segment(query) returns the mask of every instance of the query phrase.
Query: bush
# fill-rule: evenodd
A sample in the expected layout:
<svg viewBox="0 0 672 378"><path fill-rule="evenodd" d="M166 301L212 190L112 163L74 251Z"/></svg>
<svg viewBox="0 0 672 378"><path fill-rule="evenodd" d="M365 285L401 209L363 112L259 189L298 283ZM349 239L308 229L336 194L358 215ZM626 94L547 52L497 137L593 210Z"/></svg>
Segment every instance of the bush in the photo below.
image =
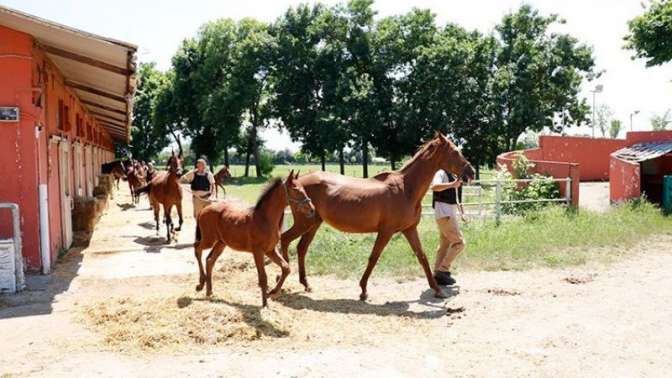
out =
<svg viewBox="0 0 672 378"><path fill-rule="evenodd" d="M558 183L554 181L552 177L544 176L539 174L527 175L525 177L532 180L529 182L515 182L512 175L505 168L499 170L498 179L504 181L502 189L502 201L534 200L547 199L555 199L560 198L560 192ZM529 203L506 203L502 204L502 212L506 214L517 215L529 215L530 212L539 211L554 202L531 202ZM530 166L523 161L517 165L520 168Z"/></svg>
<svg viewBox="0 0 672 378"><path fill-rule="evenodd" d="M275 167L273 160L273 156L271 152L264 150L265 151L260 151L259 156L259 166L261 175L265 177L270 176Z"/></svg>

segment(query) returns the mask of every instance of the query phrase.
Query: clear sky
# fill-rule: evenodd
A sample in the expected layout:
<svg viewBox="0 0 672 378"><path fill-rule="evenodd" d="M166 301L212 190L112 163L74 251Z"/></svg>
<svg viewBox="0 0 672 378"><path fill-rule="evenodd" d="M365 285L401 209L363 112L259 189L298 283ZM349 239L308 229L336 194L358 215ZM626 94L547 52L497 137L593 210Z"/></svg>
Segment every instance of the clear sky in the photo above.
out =
<svg viewBox="0 0 672 378"><path fill-rule="evenodd" d="M646 68L642 60L630 60L631 52L622 49L623 37L627 32L627 21L643 11L639 0L481 0L377 0L374 6L380 16L404 13L414 7L431 9L437 16L438 23L455 22L467 28L489 32L506 12L514 10L524 3L529 3L545 14L557 13L568 22L557 30L569 33L593 47L598 69L606 71L596 82L584 84L584 94L592 103L592 95L588 92L597 84L604 84L604 92L597 95L597 103L610 105L616 118L622 120L625 127L629 128L629 115L634 110L641 110L640 114L634 117L634 130L650 130L650 117L672 107L672 63L657 68ZM0 0L0 4L87 31L130 42L140 46L139 61L156 61L161 69L169 68L171 57L183 39L194 35L201 24L213 19L227 17L235 19L250 17L271 22L281 15L288 7L306 1L280 0L251 0L235 1L219 0L165 1L117 0L108 2L85 0ZM266 132L267 146L273 149L289 148L296 149L287 136L274 132ZM575 128L570 133L590 133L589 129L579 130ZM337 1L321 1L329 4Z"/></svg>

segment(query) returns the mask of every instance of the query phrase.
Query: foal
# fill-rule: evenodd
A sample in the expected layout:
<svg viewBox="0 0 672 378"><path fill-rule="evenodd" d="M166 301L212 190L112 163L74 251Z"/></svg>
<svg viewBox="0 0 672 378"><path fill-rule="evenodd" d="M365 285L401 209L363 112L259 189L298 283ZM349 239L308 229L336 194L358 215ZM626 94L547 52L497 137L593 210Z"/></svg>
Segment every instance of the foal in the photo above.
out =
<svg viewBox="0 0 672 378"><path fill-rule="evenodd" d="M231 173L228 166L224 166L214 175L215 183L215 197L218 197L218 189L220 186L225 195L226 194L226 190L224 184L226 180L227 179L232 177Z"/></svg>
<svg viewBox="0 0 672 378"><path fill-rule="evenodd" d="M230 202L220 202L209 205L199 213L194 248L199 267L199 282L195 290L200 291L206 283L206 296L212 295L212 271L216 261L226 246L239 251L251 252L254 257L262 299L262 306L267 306L267 296L273 297L278 294L290 270L288 263L281 256L276 248L280 238L285 206L289 204L293 212L298 212L307 217L313 217L315 210L308 196L292 171L284 182L280 179L276 179L270 183L261 195L254 207L245 208ZM274 289L269 294L263 256L268 256L274 263L281 267L282 273ZM203 250L212 248L207 258L205 271L201 259Z"/></svg>

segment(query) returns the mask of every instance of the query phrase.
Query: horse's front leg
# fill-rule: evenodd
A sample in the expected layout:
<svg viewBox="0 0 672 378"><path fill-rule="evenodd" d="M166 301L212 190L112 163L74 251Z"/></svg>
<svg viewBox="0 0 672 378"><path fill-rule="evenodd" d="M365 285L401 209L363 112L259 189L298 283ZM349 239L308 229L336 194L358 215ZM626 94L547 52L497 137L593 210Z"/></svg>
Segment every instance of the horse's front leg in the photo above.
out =
<svg viewBox="0 0 672 378"><path fill-rule="evenodd" d="M258 280L261 291L262 301L262 308L267 306L268 289L267 276L265 270L264 258L265 254L263 251L253 251L254 260L258 275Z"/></svg>
<svg viewBox="0 0 672 378"><path fill-rule="evenodd" d="M409 243L425 273L429 285L435 292L435 297L440 298L445 298L445 295L437 283L433 275L427 258L423 250L417 230L416 226L403 231L403 233Z"/></svg>
<svg viewBox="0 0 672 378"><path fill-rule="evenodd" d="M156 227L155 226L157 237L159 233L160 222L159 224L159 215L160 209L159 204L154 203L150 203L154 213L154 216Z"/></svg>
<svg viewBox="0 0 672 378"><path fill-rule="evenodd" d="M225 247L225 244L221 242L216 242L207 257L206 262L206 295L211 296L213 291L212 290L212 272L216 261L223 251Z"/></svg>
<svg viewBox="0 0 672 378"><path fill-rule="evenodd" d="M288 263L282 257L279 252L277 248L275 248L266 254L273 262L281 268L282 272L281 276L278 279L275 287L268 294L271 298L275 298L279 294L284 282L286 278L290 273L290 267Z"/></svg>
<svg viewBox="0 0 672 378"><path fill-rule="evenodd" d="M365 301L368 297L367 288L368 280L380 256L386 245L387 245L393 234L393 232L385 231L379 231L371 254L368 261L367 267L360 281L360 286L362 290L360 296L360 300Z"/></svg>
<svg viewBox="0 0 672 378"><path fill-rule="evenodd" d="M170 243L172 239L171 235L173 230L171 214L172 210L172 205L168 205L168 206L164 205L164 214L166 226L166 243Z"/></svg>
<svg viewBox="0 0 672 378"><path fill-rule="evenodd" d="M183 203L179 202L176 205L176 207L178 215L179 220L179 224L178 228L175 229L175 231L181 231L181 230L183 223L182 204Z"/></svg>
<svg viewBox="0 0 672 378"><path fill-rule="evenodd" d="M311 226L308 232L305 233L301 238L297 247L298 262L299 272L299 278L300 282L304 287L306 292L310 292L312 290L307 281L307 276L305 266L305 258L307 254L309 246L314 238L315 235L321 224L321 221Z"/></svg>

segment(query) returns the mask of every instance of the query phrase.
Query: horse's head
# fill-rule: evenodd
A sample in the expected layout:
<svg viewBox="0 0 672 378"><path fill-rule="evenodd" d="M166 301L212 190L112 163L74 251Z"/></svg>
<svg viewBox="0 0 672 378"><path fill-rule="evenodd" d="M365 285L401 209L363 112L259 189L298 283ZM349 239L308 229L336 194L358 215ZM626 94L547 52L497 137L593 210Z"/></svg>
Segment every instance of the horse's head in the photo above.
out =
<svg viewBox="0 0 672 378"><path fill-rule="evenodd" d="M289 175L284 184L286 190L287 200L293 211L297 211L310 218L312 218L315 214L315 208L311 200L308 196L303 186L298 180L299 173L294 174L293 169L289 174Z"/></svg>
<svg viewBox="0 0 672 378"><path fill-rule="evenodd" d="M438 162L440 168L461 178L464 182L468 182L474 179L475 175L475 171L472 165L465 159L460 150L455 144L439 132L437 131L434 138L431 143L435 149L434 155Z"/></svg>
<svg viewBox="0 0 672 378"><path fill-rule="evenodd" d="M221 170L221 174L223 177L224 178L231 178L232 176L229 166L224 166Z"/></svg>
<svg viewBox="0 0 672 378"><path fill-rule="evenodd" d="M182 176L183 172L183 159L181 153L180 156L176 155L174 151L172 151L171 155L167 162L168 171L173 174L174 174L178 177Z"/></svg>

